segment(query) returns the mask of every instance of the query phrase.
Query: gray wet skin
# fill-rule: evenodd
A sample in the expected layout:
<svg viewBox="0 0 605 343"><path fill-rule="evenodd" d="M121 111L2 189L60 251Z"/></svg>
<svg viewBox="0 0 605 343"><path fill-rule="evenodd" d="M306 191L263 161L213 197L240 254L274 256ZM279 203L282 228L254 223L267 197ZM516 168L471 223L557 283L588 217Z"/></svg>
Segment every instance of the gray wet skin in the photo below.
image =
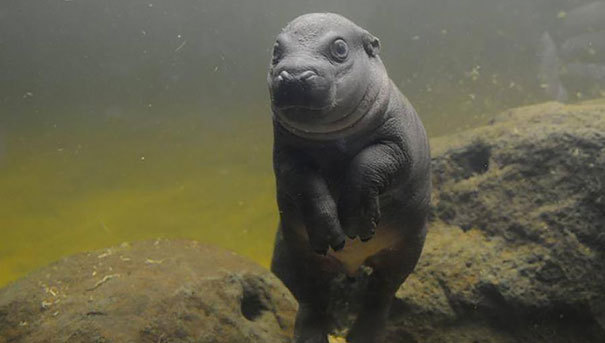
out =
<svg viewBox="0 0 605 343"><path fill-rule="evenodd" d="M379 55L379 39L340 15L325 13L300 16L287 25L277 37L268 76L272 105L274 129L274 164L280 220L271 269L292 292L300 304L295 327L295 342L326 342L331 325L328 309L330 281L345 272L343 260L363 256L363 264L372 270L359 314L347 337L349 342L381 342L388 310L395 292L414 268L420 255L424 241L430 198L430 161L428 140L423 126L414 109L389 78ZM378 249L368 256L366 247ZM339 257L349 249L347 257Z"/></svg>

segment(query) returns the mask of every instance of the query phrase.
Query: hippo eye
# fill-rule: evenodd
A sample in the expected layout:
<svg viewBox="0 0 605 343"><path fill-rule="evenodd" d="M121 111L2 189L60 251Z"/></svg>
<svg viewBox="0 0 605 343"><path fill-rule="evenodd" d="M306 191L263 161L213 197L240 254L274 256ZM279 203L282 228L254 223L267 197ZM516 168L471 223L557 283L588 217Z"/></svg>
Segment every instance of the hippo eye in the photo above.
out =
<svg viewBox="0 0 605 343"><path fill-rule="evenodd" d="M279 43L277 42L276 42L273 47L272 58L272 62L273 64L277 64L281 58L283 53L282 49Z"/></svg>
<svg viewBox="0 0 605 343"><path fill-rule="evenodd" d="M331 45L331 53L333 57L337 60L342 62L343 61L347 58L349 50L347 43L342 39L336 39Z"/></svg>

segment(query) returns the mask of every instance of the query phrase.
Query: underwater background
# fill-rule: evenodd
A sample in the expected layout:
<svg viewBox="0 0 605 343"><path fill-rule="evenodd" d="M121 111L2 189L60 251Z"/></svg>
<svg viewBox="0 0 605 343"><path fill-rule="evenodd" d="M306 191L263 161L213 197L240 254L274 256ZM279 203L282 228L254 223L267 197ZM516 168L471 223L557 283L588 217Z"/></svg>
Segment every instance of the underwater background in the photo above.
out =
<svg viewBox="0 0 605 343"><path fill-rule="evenodd" d="M227 247L268 267L277 220L271 159L272 133L266 75L274 38L286 23L302 13L329 11L345 15L380 38L382 43L381 55L390 76L415 106L432 138L488 123L498 112L506 108L552 100L544 81L544 32L552 32L553 40L565 40L560 32L574 10L595 1L497 0L366 1L177 1L7 0L0 2L0 286L65 255L147 238L188 238ZM598 77L605 60L597 43L589 57L597 75L570 82L568 102L602 96L602 80Z"/></svg>

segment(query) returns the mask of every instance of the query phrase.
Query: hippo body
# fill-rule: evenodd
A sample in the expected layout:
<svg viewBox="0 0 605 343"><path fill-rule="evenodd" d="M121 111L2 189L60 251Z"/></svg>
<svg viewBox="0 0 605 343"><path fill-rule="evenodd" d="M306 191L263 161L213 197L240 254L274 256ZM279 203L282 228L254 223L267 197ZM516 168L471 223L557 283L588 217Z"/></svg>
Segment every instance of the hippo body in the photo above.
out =
<svg viewBox="0 0 605 343"><path fill-rule="evenodd" d="M361 269L371 270L358 315L347 336L349 342L382 342L385 324L391 302L395 292L414 268L422 251L430 202L430 157L427 136L422 124L413 107L389 78L378 55L380 44L377 38L345 18L335 14L323 13L302 15L287 25L277 39L268 76L273 112L274 136L274 163L280 219L272 262L272 270L292 292L300 304L295 327L295 342L325 343L334 321L329 310L331 282L340 275L347 275L353 283Z"/></svg>

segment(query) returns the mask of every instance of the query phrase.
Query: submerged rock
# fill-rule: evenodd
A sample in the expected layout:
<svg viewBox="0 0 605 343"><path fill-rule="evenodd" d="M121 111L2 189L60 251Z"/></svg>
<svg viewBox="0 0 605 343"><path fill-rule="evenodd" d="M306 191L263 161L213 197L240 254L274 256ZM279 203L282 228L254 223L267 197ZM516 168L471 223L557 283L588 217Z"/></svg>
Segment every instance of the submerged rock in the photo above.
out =
<svg viewBox="0 0 605 343"><path fill-rule="evenodd" d="M65 258L0 290L0 342L154 342L289 342L292 334L296 302L277 278L256 264L227 251L189 241L173 241L159 240L141 242Z"/></svg>
<svg viewBox="0 0 605 343"><path fill-rule="evenodd" d="M399 291L391 313L390 342L605 342L605 103L598 103L569 106L550 103L507 111L490 125L433 140L434 213L423 255L414 273Z"/></svg>

